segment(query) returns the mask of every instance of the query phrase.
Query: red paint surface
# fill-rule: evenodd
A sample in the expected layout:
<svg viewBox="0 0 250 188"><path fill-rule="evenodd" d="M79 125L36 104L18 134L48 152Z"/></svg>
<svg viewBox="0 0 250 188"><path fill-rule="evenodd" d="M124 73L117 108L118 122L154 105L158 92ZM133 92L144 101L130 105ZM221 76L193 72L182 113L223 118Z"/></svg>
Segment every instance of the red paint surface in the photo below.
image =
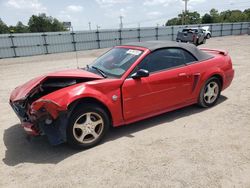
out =
<svg viewBox="0 0 250 188"><path fill-rule="evenodd" d="M33 79L22 85L16 88L11 94L10 100L13 101L17 101L22 99L25 98L28 93L36 86L46 79L50 77L60 77L64 78L69 77L86 78L103 78L98 75L92 73L79 69L72 69L74 70L57 71L59 72L50 73L46 75L41 76Z"/></svg>
<svg viewBox="0 0 250 188"><path fill-rule="evenodd" d="M144 48L127 47L144 51L142 55L120 79L104 79L98 75L81 70L75 70L61 71L36 78L17 88L13 91L10 97L11 101L17 101L23 98L36 86L42 81L48 77L65 77L96 78L96 80L78 84L64 88L44 96L33 103L32 106L33 110L38 110L43 106L50 112L53 118L57 118L58 112L67 110L69 105L78 99L93 98L99 101L108 108L111 114L113 122L113 126L118 126L133 122L182 107L192 104L197 103L199 93L206 80L215 75L221 76L223 81L223 89L227 88L231 83L234 76L231 59L227 53L228 52L205 49L206 52L213 54L214 58L208 60L187 65L183 67L175 68L152 74L148 77L139 79L128 78L128 76L134 68L150 51ZM111 100L113 95L119 96L116 101ZM124 48L128 46L119 46Z"/></svg>

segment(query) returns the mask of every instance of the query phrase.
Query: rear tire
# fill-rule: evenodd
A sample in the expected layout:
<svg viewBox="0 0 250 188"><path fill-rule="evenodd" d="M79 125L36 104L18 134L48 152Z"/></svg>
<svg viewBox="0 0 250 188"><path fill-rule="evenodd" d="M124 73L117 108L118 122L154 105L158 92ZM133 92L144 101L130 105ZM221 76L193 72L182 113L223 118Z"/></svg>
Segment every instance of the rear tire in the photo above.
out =
<svg viewBox="0 0 250 188"><path fill-rule="evenodd" d="M86 105L77 107L70 118L68 127L67 128L67 141L69 145L77 149L85 149L93 147L100 143L101 141L104 137L110 126L110 119L106 111L99 106L94 104L89 104L87 103Z"/></svg>
<svg viewBox="0 0 250 188"><path fill-rule="evenodd" d="M202 44L205 44L206 42L206 38L204 38L202 42Z"/></svg>
<svg viewBox="0 0 250 188"><path fill-rule="evenodd" d="M211 38L211 34L207 34L206 38L209 39Z"/></svg>
<svg viewBox="0 0 250 188"><path fill-rule="evenodd" d="M199 106L203 107L205 108L214 106L218 100L220 96L221 92L221 84L218 78L214 77L211 77L211 78L207 80L201 89L199 96L198 102Z"/></svg>

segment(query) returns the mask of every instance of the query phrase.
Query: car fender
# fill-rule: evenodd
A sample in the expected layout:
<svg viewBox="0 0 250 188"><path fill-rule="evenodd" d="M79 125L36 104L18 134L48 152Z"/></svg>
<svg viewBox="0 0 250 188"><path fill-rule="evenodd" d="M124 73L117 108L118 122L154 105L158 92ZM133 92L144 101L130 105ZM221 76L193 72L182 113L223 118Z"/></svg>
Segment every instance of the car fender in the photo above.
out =
<svg viewBox="0 0 250 188"><path fill-rule="evenodd" d="M104 105L109 111L112 118L114 124L122 124L123 120L122 112L121 107L120 91L118 88L117 91L112 91L112 94L117 96L116 100L112 100L112 97L110 93L103 93L99 90L96 89L90 85L87 85L83 83L82 83L64 88L54 92L42 97L36 101L32 104L32 109L35 110L39 110L39 108L45 107L42 105L37 105L45 102L46 103L50 102L57 105L50 105L49 108L57 108L59 114L60 111L65 111L69 110L69 106L74 102L81 99L88 98L92 98L98 101ZM55 111L55 109L51 110L52 109L46 109L49 111ZM54 115L53 117L55 118L58 116Z"/></svg>
<svg viewBox="0 0 250 188"><path fill-rule="evenodd" d="M225 75L223 71L218 67L211 67L209 70L205 71L203 75L202 74L200 81L201 79L201 82L199 86L200 86L198 90L199 92L208 79L216 75L220 76L222 79L222 84L221 82L222 86L224 84L223 82L225 79Z"/></svg>

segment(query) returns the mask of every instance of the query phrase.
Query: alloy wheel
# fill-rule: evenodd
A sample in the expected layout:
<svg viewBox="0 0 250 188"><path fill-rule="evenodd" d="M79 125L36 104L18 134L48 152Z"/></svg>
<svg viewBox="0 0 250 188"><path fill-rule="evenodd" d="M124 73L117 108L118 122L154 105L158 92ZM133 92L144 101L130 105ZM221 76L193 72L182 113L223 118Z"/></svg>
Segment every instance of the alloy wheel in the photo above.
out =
<svg viewBox="0 0 250 188"><path fill-rule="evenodd" d="M81 115L75 122L73 126L73 134L76 140L82 144L91 143L98 139L101 134L102 134L104 127L104 121L100 115L94 112L89 112Z"/></svg>
<svg viewBox="0 0 250 188"><path fill-rule="evenodd" d="M205 90L204 95L204 99L207 104L212 104L217 98L219 94L219 86L217 82L213 81L211 82L209 82L206 87Z"/></svg>

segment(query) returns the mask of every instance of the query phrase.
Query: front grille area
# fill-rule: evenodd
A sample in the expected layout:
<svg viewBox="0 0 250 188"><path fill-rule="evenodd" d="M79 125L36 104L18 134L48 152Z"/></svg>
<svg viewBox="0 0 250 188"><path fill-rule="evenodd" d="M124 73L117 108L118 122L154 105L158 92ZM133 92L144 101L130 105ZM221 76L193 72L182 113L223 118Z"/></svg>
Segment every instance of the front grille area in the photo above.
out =
<svg viewBox="0 0 250 188"><path fill-rule="evenodd" d="M13 109L18 116L19 118L24 119L26 118L26 110L24 101L15 102L11 102L10 100L10 104Z"/></svg>

